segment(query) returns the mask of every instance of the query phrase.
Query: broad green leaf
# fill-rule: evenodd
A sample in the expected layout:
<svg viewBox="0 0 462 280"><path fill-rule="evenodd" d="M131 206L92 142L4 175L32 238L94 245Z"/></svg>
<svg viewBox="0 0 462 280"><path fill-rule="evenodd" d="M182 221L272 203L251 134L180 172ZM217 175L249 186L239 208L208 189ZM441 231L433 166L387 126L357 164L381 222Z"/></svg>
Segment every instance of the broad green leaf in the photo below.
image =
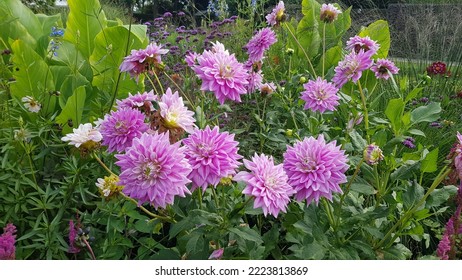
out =
<svg viewBox="0 0 462 280"><path fill-rule="evenodd" d="M378 43L380 47L376 55L373 56L373 58L385 58L388 56L388 52L390 48L390 35L388 22L384 20L377 20L369 25L369 26L361 30L359 34L360 37L365 37L367 36Z"/></svg>
<svg viewBox="0 0 462 280"><path fill-rule="evenodd" d="M411 112L411 120L412 124L416 124L422 122L432 122L438 120L441 109L440 103L433 102L429 104L428 105L419 107L415 109Z"/></svg>
<svg viewBox="0 0 462 280"><path fill-rule="evenodd" d="M422 173L429 173L433 172L437 170L437 165L439 148L435 148L435 149L428 153L422 161L420 169Z"/></svg>
<svg viewBox="0 0 462 280"><path fill-rule="evenodd" d="M324 64L325 69L325 73L327 73L329 69L337 65L340 60L341 60L342 56L342 49L340 46L336 46L327 50L325 54L323 54L321 58L321 62L317 65L316 69L317 73L321 73L322 71L322 60L325 59L325 66Z"/></svg>
<svg viewBox="0 0 462 280"><path fill-rule="evenodd" d="M450 197L456 194L458 190L458 187L451 185L447 186L445 186L441 188L437 189L436 189L431 193L426 202L426 206L427 208L434 207L438 207L443 204L447 202L449 198Z"/></svg>
<svg viewBox="0 0 462 280"><path fill-rule="evenodd" d="M38 14L36 15L42 27L42 34L48 36L52 31L52 27L57 27L61 26L61 15L58 13L59 14L51 15Z"/></svg>
<svg viewBox="0 0 462 280"><path fill-rule="evenodd" d="M43 35L42 26L39 20L35 14L20 1L16 0L3 0L0 9L0 18L5 19L12 19L21 25L30 35L32 37L37 40ZM10 37L14 39L25 38L18 37ZM14 26L19 28L19 25ZM1 32L3 34L3 28ZM36 46L30 46L33 48Z"/></svg>
<svg viewBox="0 0 462 280"><path fill-rule="evenodd" d="M339 14L337 19L332 23L320 23L318 31L322 39L324 26L325 26L325 32L326 38L325 36L326 49L328 49L336 46L341 45L341 38L350 27L351 25L351 16L350 18L351 7ZM320 9L319 12L316 14L319 19L320 16ZM337 4L333 4L338 8L340 9L340 6Z"/></svg>
<svg viewBox="0 0 462 280"><path fill-rule="evenodd" d="M197 124L200 129L204 129L206 125L206 120L205 115L201 107L199 106L197 106L195 112L195 119L197 120Z"/></svg>
<svg viewBox="0 0 462 280"><path fill-rule="evenodd" d="M417 97L418 95L423 89L422 87L418 87L414 88L406 97L405 102L406 103L413 99Z"/></svg>
<svg viewBox="0 0 462 280"><path fill-rule="evenodd" d="M69 7L69 11L64 39L76 45L80 52L88 59L92 53L94 48L96 35L107 25L106 18L98 0L76 0L68 2Z"/></svg>
<svg viewBox="0 0 462 280"><path fill-rule="evenodd" d="M395 134L399 134L398 133L402 126L401 119L403 115L405 105L401 98L397 98L399 99L391 99L389 102L385 111L385 115L387 116L391 123L392 128Z"/></svg>
<svg viewBox="0 0 462 280"><path fill-rule="evenodd" d="M353 144L356 149L360 151L363 151L367 144L367 141L355 130L351 130L353 131L349 132L349 137L350 135Z"/></svg>
<svg viewBox="0 0 462 280"><path fill-rule="evenodd" d="M415 206L418 201L422 198L424 194L424 190L422 186L420 186L417 182L413 182L406 190L402 195L403 203L406 209L410 209L414 206Z"/></svg>
<svg viewBox="0 0 462 280"><path fill-rule="evenodd" d="M306 16L302 18L297 27L296 36L300 44L310 59L312 59L319 54L321 43L321 36L318 31L318 22L315 18L314 13L313 16ZM306 59L303 51L299 48L298 55L302 60Z"/></svg>
<svg viewBox="0 0 462 280"><path fill-rule="evenodd" d="M239 227L235 228L230 228L229 231L237 235L236 237L238 238L242 238L245 240L256 242L258 244L259 244L263 243L262 237L254 230L251 229L247 227Z"/></svg>
<svg viewBox="0 0 462 280"><path fill-rule="evenodd" d="M73 94L67 101L60 115L57 115L56 122L63 125L63 134L72 132L72 128L75 128L81 123L85 103L86 95L85 86L81 86L74 90ZM67 125L69 120L72 120L73 127Z"/></svg>
<svg viewBox="0 0 462 280"><path fill-rule="evenodd" d="M377 193L377 192L370 184L366 183L352 183L351 186L351 190L360 193L368 195L372 195Z"/></svg>
<svg viewBox="0 0 462 280"><path fill-rule="evenodd" d="M425 133L423 131L416 129L411 129L407 131L410 132L408 133L419 136L426 137Z"/></svg>
<svg viewBox="0 0 462 280"><path fill-rule="evenodd" d="M303 0L302 3L302 11L303 15L308 16L313 16L317 13L319 16L320 12L321 4L320 4L315 0Z"/></svg>

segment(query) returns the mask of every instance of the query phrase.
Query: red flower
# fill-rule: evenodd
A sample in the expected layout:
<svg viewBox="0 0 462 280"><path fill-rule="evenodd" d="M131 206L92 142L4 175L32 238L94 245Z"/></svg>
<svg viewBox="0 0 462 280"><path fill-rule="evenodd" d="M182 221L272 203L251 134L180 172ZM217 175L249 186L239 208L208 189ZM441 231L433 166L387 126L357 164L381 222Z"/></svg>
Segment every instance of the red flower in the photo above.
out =
<svg viewBox="0 0 462 280"><path fill-rule="evenodd" d="M447 67L445 63L439 61L433 63L429 66L428 66L426 70L429 75L445 75L449 76L450 75L450 71L447 70Z"/></svg>

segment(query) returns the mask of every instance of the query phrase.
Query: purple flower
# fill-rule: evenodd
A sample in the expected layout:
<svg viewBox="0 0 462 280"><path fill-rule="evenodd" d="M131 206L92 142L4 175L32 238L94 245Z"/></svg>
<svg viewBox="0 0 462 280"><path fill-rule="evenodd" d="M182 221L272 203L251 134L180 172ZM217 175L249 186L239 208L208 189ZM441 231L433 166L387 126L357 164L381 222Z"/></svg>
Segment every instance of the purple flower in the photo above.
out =
<svg viewBox="0 0 462 280"><path fill-rule="evenodd" d="M13 224L9 223L3 229L3 233L0 237L0 260L14 260L15 258L15 249L16 237L15 232L16 234L16 228Z"/></svg>
<svg viewBox="0 0 462 280"><path fill-rule="evenodd" d="M150 92L138 93L134 95L133 96L130 92L128 97L122 100L116 100L117 106L116 105L117 110L128 109L128 108L139 109L144 109L149 108L149 112L150 112L154 111L154 107L152 103L153 101L157 101L158 99L157 95L154 94L152 90Z"/></svg>
<svg viewBox="0 0 462 280"><path fill-rule="evenodd" d="M326 110L335 111L337 106L339 105L339 98L337 95L338 89L331 83L318 77L316 81L311 80L307 83L303 85L305 90L301 94L301 99L305 101L304 109L310 109L314 111L318 111L323 114Z"/></svg>
<svg viewBox="0 0 462 280"><path fill-rule="evenodd" d="M263 154L259 157L256 153L252 158L252 162L244 159L244 165L251 172L241 171L233 179L237 181L243 181L246 183L246 187L242 192L243 194L255 197L254 208L259 208L261 207L265 216L269 213L275 217L277 217L280 211L285 212L291 196L295 193L294 189L288 184L288 178L283 168L283 164L275 165L272 157L269 157Z"/></svg>
<svg viewBox="0 0 462 280"><path fill-rule="evenodd" d="M137 50L132 50L130 55L124 58L124 60L119 68L121 72L129 72L131 77L136 77L140 74L150 69L152 66L156 66L161 63L161 55L168 53L168 50L160 48L162 47L155 43L151 43L145 49Z"/></svg>
<svg viewBox="0 0 462 280"><path fill-rule="evenodd" d="M284 159L283 166L289 178L288 182L293 187L296 192L295 198L299 201L306 199L309 205L314 200L317 204L322 196L332 201L332 192L343 193L339 185L348 181L344 173L348 170L347 157L344 151L340 150L340 146L336 146L336 141L328 143L325 142L323 135L319 135L317 139L312 137L306 138L302 142L298 141L293 146L288 146L287 150L284 154Z"/></svg>
<svg viewBox="0 0 462 280"><path fill-rule="evenodd" d="M144 132L148 130L148 125L144 122L145 118L144 114L135 109L122 109L124 110L113 111L110 115L106 115L100 126L100 131L103 137L102 145L108 146L108 152L123 152L128 147L132 145L132 140L140 136Z"/></svg>
<svg viewBox="0 0 462 280"><path fill-rule="evenodd" d="M241 164L237 161L243 157L238 154L238 142L234 140L234 135L227 132L220 133L218 127L214 127L212 131L208 125L204 130L197 130L187 138L183 140L186 156L193 169L188 178L192 181L191 192L200 186L205 193L206 188L211 185L216 187L222 178L235 175L237 167Z"/></svg>
<svg viewBox="0 0 462 280"><path fill-rule="evenodd" d="M391 61L387 59L378 59L376 63L370 68L375 74L376 78L388 80L390 78L390 74L397 74L399 70L399 68L395 66L395 64Z"/></svg>
<svg viewBox="0 0 462 280"><path fill-rule="evenodd" d="M445 233L439 243L437 249L437 256L442 260L448 260L449 258L449 253L451 249L451 242L450 237L449 235Z"/></svg>
<svg viewBox="0 0 462 280"><path fill-rule="evenodd" d="M429 124L430 127L441 128L444 126L439 122L433 122Z"/></svg>
<svg viewBox="0 0 462 280"><path fill-rule="evenodd" d="M415 139L411 137L406 138L402 143L405 146L411 149L414 149L416 147L415 144Z"/></svg>
<svg viewBox="0 0 462 280"><path fill-rule="evenodd" d="M68 253L75 254L80 252L80 248L76 246L77 231L73 220L70 220L69 223L69 244Z"/></svg>
<svg viewBox="0 0 462 280"><path fill-rule="evenodd" d="M167 88L166 92L158 103L161 117L162 117L164 126L167 128L181 128L187 132L192 133L195 127L194 112L191 111L184 105L182 97L180 97L177 91L172 94L171 88Z"/></svg>
<svg viewBox="0 0 462 280"><path fill-rule="evenodd" d="M168 18L173 16L172 13L168 12L165 12L163 15L164 18Z"/></svg>
<svg viewBox="0 0 462 280"><path fill-rule="evenodd" d="M361 50L370 57L376 54L380 46L377 42L371 39L367 35L366 37L354 36L349 39L346 44L346 49L352 51L353 51L358 54Z"/></svg>
<svg viewBox="0 0 462 280"><path fill-rule="evenodd" d="M336 20L339 14L342 13L342 12L333 5L331 4L322 4L320 14L320 19L326 23L331 23Z"/></svg>
<svg viewBox="0 0 462 280"><path fill-rule="evenodd" d="M257 90L262 86L263 76L262 71L260 70L256 72L250 71L248 78L247 92L251 93L256 91Z"/></svg>
<svg viewBox="0 0 462 280"><path fill-rule="evenodd" d="M285 17L284 13L285 9L284 2L282 1L280 1L272 11L271 13L266 16L266 18L268 25L273 26L277 25L281 22L284 21Z"/></svg>
<svg viewBox="0 0 462 280"><path fill-rule="evenodd" d="M268 26L256 33L246 45L247 51L249 55L249 60L252 62L256 62L262 60L265 51L269 49L271 45L272 45L277 41L275 33Z"/></svg>
<svg viewBox="0 0 462 280"><path fill-rule="evenodd" d="M357 53L353 51L348 55L343 60L339 62L338 66L336 66L334 70L335 72L334 76L332 80L337 87L340 88L351 79L355 83L360 79L362 75L362 71L366 70L371 66L373 62L368 54L367 54L362 50Z"/></svg>
<svg viewBox="0 0 462 280"><path fill-rule="evenodd" d="M181 12L178 12L177 16L181 17L185 16L185 13L183 11L179 11Z"/></svg>
<svg viewBox="0 0 462 280"><path fill-rule="evenodd" d="M211 259L221 259L224 252L224 249L223 248L219 248L221 249L214 250L211 255L210 255L208 259L210 260Z"/></svg>
<svg viewBox="0 0 462 280"><path fill-rule="evenodd" d="M237 102L241 101L240 95L247 93L246 86L248 83L248 73L241 62L240 64L232 53L231 56L222 43L216 42L210 51L206 50L203 54L197 57L198 65L194 65L192 68L200 79L202 80L201 90L213 91L220 104L224 104L225 100L229 99Z"/></svg>
<svg viewBox="0 0 462 280"><path fill-rule="evenodd" d="M138 200L139 205L148 202L156 208L160 207L165 208L167 204L173 204L175 196L185 197L185 195L190 193L186 186L190 181L187 177L192 168L185 157L184 148L180 146L179 142L171 145L169 141L169 132L161 134L142 134L140 138L135 138L132 145L126 149L125 154L118 154L114 156L119 160L116 163L121 169L120 179L119 184L125 186L123 192L127 195Z"/></svg>
<svg viewBox="0 0 462 280"><path fill-rule="evenodd" d="M456 156L454 161L456 169L457 173L458 171L459 178L462 182L462 136L458 131L457 134L457 138L459 142L456 146Z"/></svg>

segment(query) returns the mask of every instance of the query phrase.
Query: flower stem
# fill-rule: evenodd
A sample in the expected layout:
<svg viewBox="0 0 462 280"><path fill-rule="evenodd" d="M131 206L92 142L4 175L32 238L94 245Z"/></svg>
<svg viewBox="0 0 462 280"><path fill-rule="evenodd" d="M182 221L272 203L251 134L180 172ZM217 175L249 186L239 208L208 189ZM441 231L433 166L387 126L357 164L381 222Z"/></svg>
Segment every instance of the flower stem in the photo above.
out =
<svg viewBox="0 0 462 280"><path fill-rule="evenodd" d="M195 106L191 99L189 97L177 83L166 73L164 73L167 78L176 86L181 93L183 95L193 108L195 108Z"/></svg>
<svg viewBox="0 0 462 280"><path fill-rule="evenodd" d="M124 198L138 206L142 211L151 217L163 221L171 223L176 223L176 222L173 218L169 217L161 216L153 213L141 205L138 205L138 202L134 199L128 196L121 192L120 193Z"/></svg>
<svg viewBox="0 0 462 280"><path fill-rule="evenodd" d="M93 152L93 156L96 160L108 173L112 175L117 175L113 173L107 166L98 156L95 152Z"/></svg>
<svg viewBox="0 0 462 280"><path fill-rule="evenodd" d="M367 108L366 100L363 89L362 88L361 83L358 79L358 86L362 102L362 105L364 113L365 126L366 132L366 136L368 144L370 144L370 138L368 133L369 127L368 111Z"/></svg>
<svg viewBox="0 0 462 280"><path fill-rule="evenodd" d="M158 92L157 88L153 82L149 75L145 75L148 79L153 89L156 94L156 95L160 96L159 92Z"/></svg>
<svg viewBox="0 0 462 280"><path fill-rule="evenodd" d="M87 248L90 253L93 260L96 260L96 258L92 249L90 245L87 240L83 239L82 241L84 242Z"/></svg>
<svg viewBox="0 0 462 280"><path fill-rule="evenodd" d="M159 85L161 89L163 95L164 92L165 94L165 92L161 83L156 72L157 71L153 71L155 77L157 82Z"/></svg>
<svg viewBox="0 0 462 280"><path fill-rule="evenodd" d="M325 65L326 47L325 39L326 37L326 24L324 21L323 26L323 45L322 62L322 79L324 79L325 71Z"/></svg>
<svg viewBox="0 0 462 280"><path fill-rule="evenodd" d="M289 32L294 39L298 46L302 51L304 54L311 69L313 76L316 77L317 75L310 59L308 55L298 40L295 35L290 28L287 23L286 21L285 23L286 27Z"/></svg>

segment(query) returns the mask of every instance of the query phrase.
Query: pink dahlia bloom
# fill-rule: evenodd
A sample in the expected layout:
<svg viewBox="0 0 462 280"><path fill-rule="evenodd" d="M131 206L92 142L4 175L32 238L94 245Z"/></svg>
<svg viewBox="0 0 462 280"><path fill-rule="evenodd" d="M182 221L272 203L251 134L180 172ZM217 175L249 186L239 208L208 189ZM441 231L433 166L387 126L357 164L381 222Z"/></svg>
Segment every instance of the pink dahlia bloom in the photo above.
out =
<svg viewBox="0 0 462 280"><path fill-rule="evenodd" d="M377 42L371 39L367 35L366 37L354 36L349 39L346 44L346 49L352 51L356 51L354 52L359 53L361 50L370 57L376 54L380 46Z"/></svg>
<svg viewBox="0 0 462 280"><path fill-rule="evenodd" d="M165 127L170 128L181 128L187 132L192 133L196 126L194 125L195 120L193 117L195 113L191 111L184 105L182 97L180 97L177 91L172 94L172 91L169 87L166 92L158 103L161 117L163 118L163 123Z"/></svg>
<svg viewBox="0 0 462 280"><path fill-rule="evenodd" d="M320 17L321 21L323 21L327 23L331 23L337 19L339 14L342 13L339 9L338 9L332 4L322 4L320 13Z"/></svg>
<svg viewBox="0 0 462 280"><path fill-rule="evenodd" d="M244 181L247 185L242 193L246 195L255 197L254 208L259 208L261 207L265 216L269 213L275 217L277 217L280 211L285 212L291 196L295 193L294 189L288 184L288 178L283 168L283 164L275 165L272 157L269 157L263 154L259 156L255 154L251 161L244 159L244 165L251 172L241 171L233 179L237 181Z"/></svg>
<svg viewBox="0 0 462 280"><path fill-rule="evenodd" d="M378 59L374 65L370 68L375 74L376 78L388 80L389 79L391 74L397 74L399 70L399 68L395 66L395 64L391 61L387 59Z"/></svg>
<svg viewBox="0 0 462 280"><path fill-rule="evenodd" d="M185 61L189 67L192 67L197 64L197 59L199 55L195 52L190 52L185 55Z"/></svg>
<svg viewBox="0 0 462 280"><path fill-rule="evenodd" d="M235 175L237 167L241 164L237 161L243 157L238 154L238 142L234 140L234 135L227 132L220 133L218 127L214 127L212 131L208 125L204 130L197 130L187 138L183 140L186 157L193 168L188 178L192 181L192 185L191 192L200 186L204 192L209 185L216 187L222 178Z"/></svg>
<svg viewBox="0 0 462 280"><path fill-rule="evenodd" d="M149 108L150 112L154 111L154 107L152 103L153 101L157 101L158 99L157 95L154 94L152 90L150 92L138 93L134 95L133 96L130 92L128 97L122 100L116 100L117 106L116 105L117 110L120 110L129 108L138 109L142 109Z"/></svg>
<svg viewBox="0 0 462 280"><path fill-rule="evenodd" d="M227 99L239 102L241 101L240 95L247 93L246 86L248 83L248 73L243 64L238 62L233 53L231 56L221 43L217 42L211 51L204 51L203 54L197 57L198 65L194 65L192 68L200 79L202 80L201 90L213 91L220 104L224 104Z"/></svg>
<svg viewBox="0 0 462 280"><path fill-rule="evenodd" d="M160 48L162 47L155 43L151 43L144 49L136 50L132 50L130 55L124 58L124 60L118 69L122 72L128 72L131 77L136 77L140 74L149 70L151 66L157 65L161 63L161 55L167 54L169 50Z"/></svg>
<svg viewBox="0 0 462 280"><path fill-rule="evenodd" d="M295 198L299 201L306 199L309 205L314 200L317 204L322 196L332 201L332 192L343 193L338 185L347 182L345 174L348 168L347 161L347 157L344 151L340 150L340 146L336 146L336 141L326 143L323 136L321 135L316 139L312 137L303 139L305 141L295 143L293 147L289 146L284 154L284 159L283 166L289 178L288 182L293 187L296 192Z"/></svg>
<svg viewBox="0 0 462 280"><path fill-rule="evenodd" d="M245 47L247 48L247 52L249 55L249 60L252 62L256 62L262 60L265 52L267 50L277 41L275 32L271 28L267 27L261 30L254 35Z"/></svg>
<svg viewBox="0 0 462 280"><path fill-rule="evenodd" d="M252 93L261 88L263 79L263 75L261 70L260 70L256 72L250 72L248 76L248 84L246 88L249 93Z"/></svg>
<svg viewBox="0 0 462 280"><path fill-rule="evenodd" d="M224 248L219 248L221 249L214 250L211 255L210 255L208 259L210 260L213 259L221 259L223 255L224 251Z"/></svg>
<svg viewBox="0 0 462 280"><path fill-rule="evenodd" d="M323 114L326 110L335 111L337 106L339 105L339 98L337 95L338 89L331 83L318 77L316 81L311 80L307 83L302 86L306 89L301 94L301 99L305 101L304 109L310 109L314 111L318 111Z"/></svg>
<svg viewBox="0 0 462 280"><path fill-rule="evenodd" d="M114 111L110 114L105 116L103 121L100 125L100 131L103 137L102 145L108 146L108 152L123 152L126 148L131 146L134 138L141 136L142 133L148 130L148 126L145 122L145 115L136 109L122 109L124 110Z"/></svg>
<svg viewBox="0 0 462 280"><path fill-rule="evenodd" d="M15 236L16 231L16 227L12 224L10 223L5 226L3 230L4 230L3 234L0 237L0 260L14 260L15 258L15 252L16 234Z"/></svg>
<svg viewBox="0 0 462 280"><path fill-rule="evenodd" d="M458 131L457 134L457 138L459 142L456 146L456 156L454 161L457 173L458 173L459 177L459 178L462 182L462 136Z"/></svg>
<svg viewBox="0 0 462 280"><path fill-rule="evenodd" d="M132 145L126 149L125 154L116 154L115 156L118 160L116 163L121 169L120 179L119 184L125 186L123 192L127 195L138 200L139 205L148 202L156 208L160 207L165 208L167 204L173 204L175 196L185 197L185 194L191 194L186 186L190 181L187 177L192 168L185 157L184 148L180 146L179 142L171 145L169 141L169 132L161 134L151 134L143 133L140 138L135 138Z"/></svg>
<svg viewBox="0 0 462 280"><path fill-rule="evenodd" d="M285 19L285 17L284 13L285 9L284 2L282 1L280 1L272 11L271 13L266 16L266 18L268 25L273 26L277 25Z"/></svg>
<svg viewBox="0 0 462 280"><path fill-rule="evenodd" d="M351 79L355 84L361 77L363 71L369 69L373 63L369 55L362 50L357 53L353 51L342 60L334 69L335 73L332 80L337 87L340 88Z"/></svg>
<svg viewBox="0 0 462 280"><path fill-rule="evenodd" d="M87 123L85 124L80 124L78 128L73 128L73 133L69 133L65 136L61 138L62 141L69 142L69 145L73 145L78 148L82 145L86 145L84 144L91 141L97 143L101 141L102 140L102 136L100 132L95 128L94 129L91 123Z"/></svg>

